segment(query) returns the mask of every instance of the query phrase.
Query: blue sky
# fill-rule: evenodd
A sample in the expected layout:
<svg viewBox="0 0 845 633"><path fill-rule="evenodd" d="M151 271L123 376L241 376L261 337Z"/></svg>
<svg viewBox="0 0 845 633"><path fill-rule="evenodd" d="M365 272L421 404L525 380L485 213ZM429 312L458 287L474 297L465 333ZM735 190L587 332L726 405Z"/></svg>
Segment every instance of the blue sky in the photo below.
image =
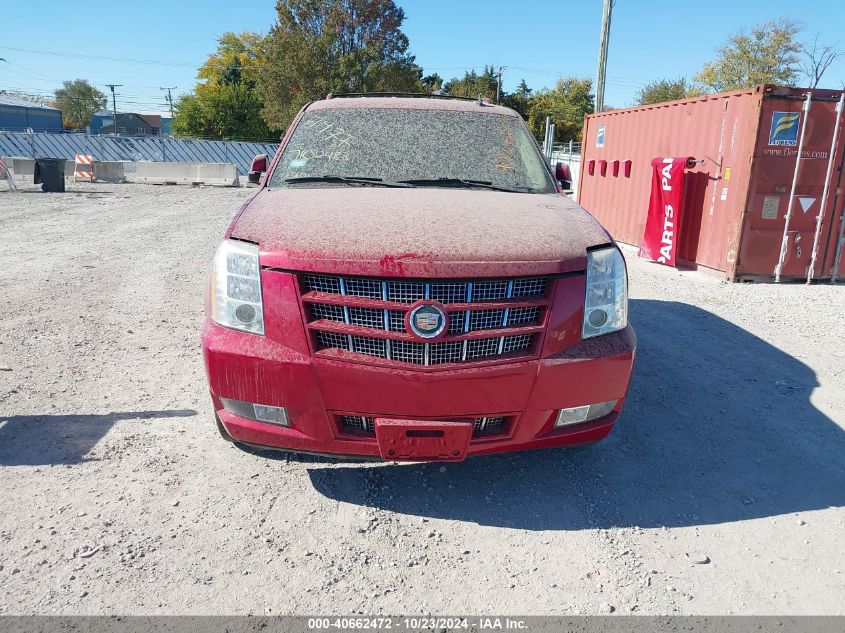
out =
<svg viewBox="0 0 845 633"><path fill-rule="evenodd" d="M32 0L4 0L0 5L0 58L0 89L20 89L47 96L65 79L85 78L105 90L105 83L124 84L118 91L118 109L154 112L167 110L161 86L177 86L176 95L194 87L196 68L215 47L215 38L227 31L257 30L265 33L274 21L274 0L227 1L221 0L170 2L147 0L140 5L98 4L96 11L65 0L46 0L39 4L45 11L34 15ZM411 50L426 73L437 72L446 79L463 75L465 69L492 64L505 66L504 85L509 91L524 77L531 88L550 86L562 75L594 76L603 0L573 0L569 2L482 0L397 0L407 13L404 30L410 38ZM632 103L636 89L654 78L693 75L730 33L770 18L790 17L803 23L805 39L820 33L822 41L845 48L845 14L840 0L714 0L694 4L663 0L617 0L614 11L608 67L607 103L619 107ZM845 59L840 59L827 73L821 85L840 89L845 81Z"/></svg>

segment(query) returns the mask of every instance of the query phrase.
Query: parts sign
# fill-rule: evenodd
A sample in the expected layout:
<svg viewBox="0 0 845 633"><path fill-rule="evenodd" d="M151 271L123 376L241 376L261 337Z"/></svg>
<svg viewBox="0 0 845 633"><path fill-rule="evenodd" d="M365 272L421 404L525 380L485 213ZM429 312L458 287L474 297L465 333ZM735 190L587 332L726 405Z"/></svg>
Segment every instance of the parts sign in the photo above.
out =
<svg viewBox="0 0 845 633"><path fill-rule="evenodd" d="M677 248L681 220L685 170L690 157L667 157L652 159L653 174L647 221L639 252L640 256L665 265L676 266Z"/></svg>

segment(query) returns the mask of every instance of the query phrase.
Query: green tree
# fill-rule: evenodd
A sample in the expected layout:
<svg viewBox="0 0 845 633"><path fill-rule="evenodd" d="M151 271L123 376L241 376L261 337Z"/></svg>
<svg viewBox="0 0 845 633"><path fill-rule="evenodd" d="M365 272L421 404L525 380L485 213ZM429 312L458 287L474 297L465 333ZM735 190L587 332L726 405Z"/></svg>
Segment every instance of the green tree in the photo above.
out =
<svg viewBox="0 0 845 633"><path fill-rule="evenodd" d="M698 94L683 76L676 79L664 79L656 80L646 85L636 92L636 98L637 105L647 105L682 99Z"/></svg>
<svg viewBox="0 0 845 633"><path fill-rule="evenodd" d="M263 38L260 34L248 31L240 33L226 32L217 40L218 46L215 52L211 53L205 63L199 69L197 77L202 82L196 87L199 92L210 89L221 84L244 84L250 88L255 87L258 68L263 62L261 55Z"/></svg>
<svg viewBox="0 0 845 633"><path fill-rule="evenodd" d="M530 96L533 91L527 85L524 79L521 79L519 84L514 94L515 94L522 98L527 100Z"/></svg>
<svg viewBox="0 0 845 633"><path fill-rule="evenodd" d="M442 77L438 73L433 73L422 78L422 83L427 93L435 93L441 90L444 82Z"/></svg>
<svg viewBox="0 0 845 633"><path fill-rule="evenodd" d="M592 80L569 77L558 80L553 90L540 90L533 93L528 101L527 116L529 128L538 140L544 137L546 117L551 116L555 126L555 141L580 140L585 115L594 111L594 95L592 91Z"/></svg>
<svg viewBox="0 0 845 633"><path fill-rule="evenodd" d="M63 87L55 90L55 107L61 109L64 126L69 129L81 129L90 124L94 113L106 106L107 102L107 96L96 88L90 85L87 80L78 79L76 80L63 82Z"/></svg>
<svg viewBox="0 0 845 633"><path fill-rule="evenodd" d="M495 101L498 80L495 67L491 66L485 66L483 73L478 74L474 69L466 72L462 79L454 78L443 85L443 93L449 95L463 97L477 98L479 95L491 102Z"/></svg>
<svg viewBox="0 0 845 633"><path fill-rule="evenodd" d="M770 83L793 86L798 76L800 56L803 46L796 38L800 30L799 25L793 21L783 18L758 24L748 33L740 32L730 36L728 42L718 50L716 59L705 64L694 80L709 89L718 92L745 88L764 83Z"/></svg>
<svg viewBox="0 0 845 633"><path fill-rule="evenodd" d="M257 71L262 62L261 55L261 35L247 32L242 34L227 33L218 39L218 48L209 57L198 73L199 82L193 92L182 96L174 105L173 133L178 136L193 136L217 138L234 138L250 140L264 140L272 137L273 133L262 117L264 102L256 86Z"/></svg>
<svg viewBox="0 0 845 633"><path fill-rule="evenodd" d="M514 92L504 94L501 98L502 105L509 107L515 110L526 120L528 116L528 106L532 91L527 85L524 79L522 79Z"/></svg>
<svg viewBox="0 0 845 633"><path fill-rule="evenodd" d="M212 138L227 138L249 140L266 140L274 136L262 117L263 103L254 90L237 83L217 85L214 90L190 93L177 100L174 105L173 133L177 136Z"/></svg>
<svg viewBox="0 0 845 633"><path fill-rule="evenodd" d="M277 0L277 23L264 41L263 50L264 61L258 72L258 87L265 101L264 118L273 128L284 129L299 109L310 100L322 98L329 92L423 92L422 71L408 51L408 37L400 30L405 14L392 0Z"/></svg>

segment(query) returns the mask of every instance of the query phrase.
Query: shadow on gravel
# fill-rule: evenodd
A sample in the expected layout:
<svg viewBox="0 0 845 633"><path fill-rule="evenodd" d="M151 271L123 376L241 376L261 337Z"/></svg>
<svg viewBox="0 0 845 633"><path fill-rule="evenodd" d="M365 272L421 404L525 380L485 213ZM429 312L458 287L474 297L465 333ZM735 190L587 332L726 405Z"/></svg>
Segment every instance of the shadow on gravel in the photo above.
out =
<svg viewBox="0 0 845 633"><path fill-rule="evenodd" d="M731 522L845 505L845 432L810 403L809 396L818 383L813 371L803 363L740 328L700 308L674 302L632 300L630 309L639 340L637 365L625 411L610 438L592 447L471 458L440 471L440 464L384 465L361 467L313 467L309 473L316 489L329 498L406 514L473 522L478 524L535 530L574 530L582 528L688 526Z"/></svg>
<svg viewBox="0 0 845 633"><path fill-rule="evenodd" d="M60 415L38 415L0 416L0 466L74 464L95 460L86 456L92 448L109 430L118 421L142 420L158 418L190 417L197 415L197 411L190 409L155 411L133 411L102 414Z"/></svg>

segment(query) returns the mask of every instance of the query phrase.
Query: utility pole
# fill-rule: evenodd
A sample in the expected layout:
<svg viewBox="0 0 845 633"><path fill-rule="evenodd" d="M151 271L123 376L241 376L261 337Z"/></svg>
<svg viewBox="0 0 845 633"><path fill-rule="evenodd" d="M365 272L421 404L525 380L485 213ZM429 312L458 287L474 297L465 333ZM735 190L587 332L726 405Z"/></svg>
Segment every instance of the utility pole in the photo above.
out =
<svg viewBox="0 0 845 633"><path fill-rule="evenodd" d="M612 10L616 0L604 0L600 45L597 70L596 85L595 112L602 112L604 108L606 69Z"/></svg>
<svg viewBox="0 0 845 633"><path fill-rule="evenodd" d="M169 104L171 116L171 120L174 116L171 90L178 88L175 86L171 87L161 87L160 89L164 91L166 90L167 94L166 99Z"/></svg>
<svg viewBox="0 0 845 633"><path fill-rule="evenodd" d="M117 137L118 129L116 104L115 87L122 87L122 85L116 84L106 84L106 86L110 88L112 94L113 102L113 134Z"/></svg>
<svg viewBox="0 0 845 633"><path fill-rule="evenodd" d="M500 98L502 79L502 74L505 67L503 66L499 66L498 71L497 81L496 104L500 104Z"/></svg>

